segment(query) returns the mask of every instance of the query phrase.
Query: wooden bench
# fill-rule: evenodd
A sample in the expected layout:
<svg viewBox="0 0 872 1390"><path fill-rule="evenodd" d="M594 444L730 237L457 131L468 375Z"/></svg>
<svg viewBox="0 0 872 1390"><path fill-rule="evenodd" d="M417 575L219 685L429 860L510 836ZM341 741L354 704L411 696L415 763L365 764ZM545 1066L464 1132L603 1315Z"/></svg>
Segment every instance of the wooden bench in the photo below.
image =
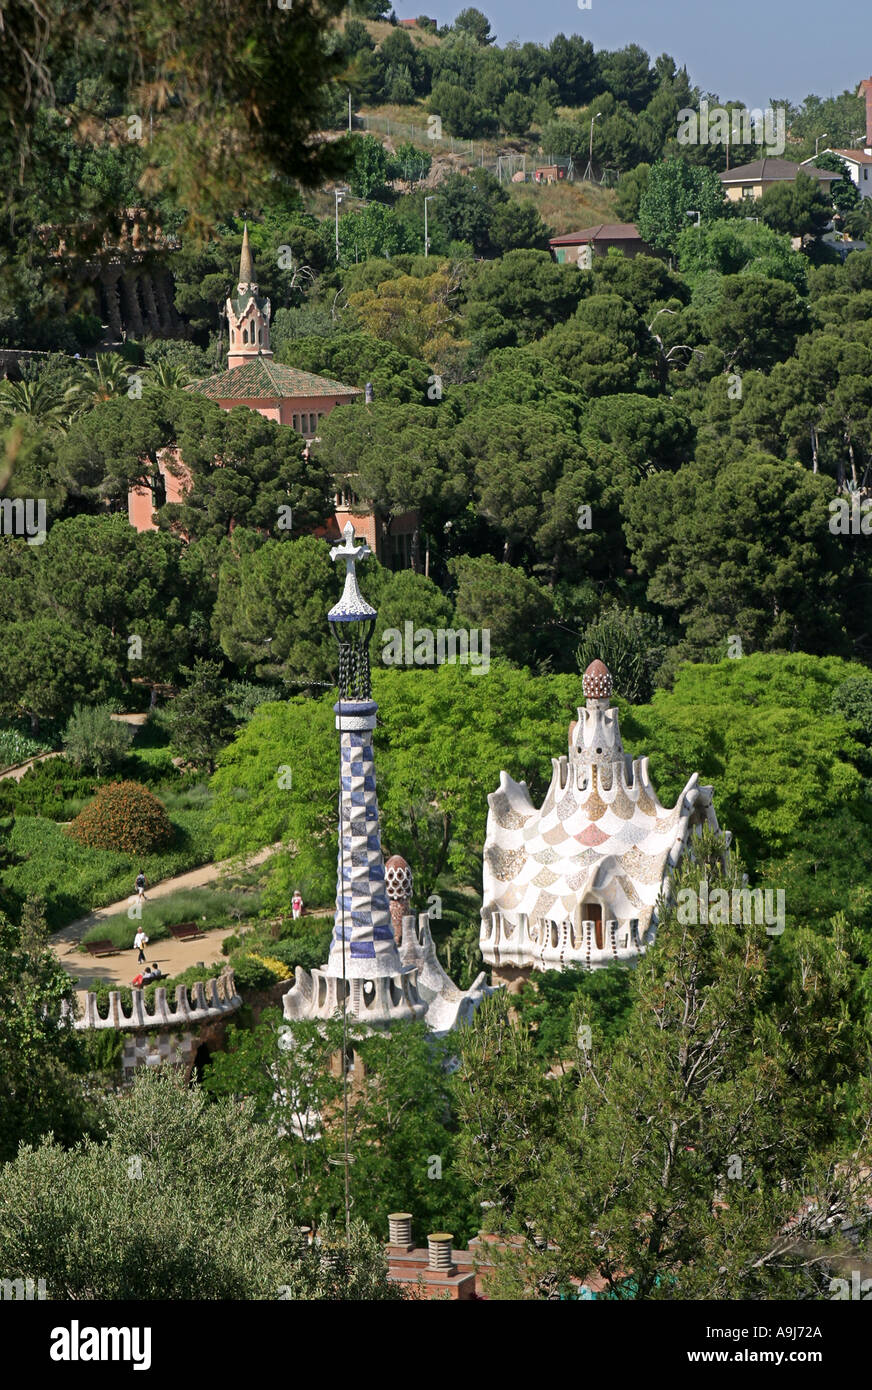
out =
<svg viewBox="0 0 872 1390"><path fill-rule="evenodd" d="M169 930L174 938L181 940L195 939L204 935L197 922L188 922L169 926Z"/></svg>
<svg viewBox="0 0 872 1390"><path fill-rule="evenodd" d="M85 943L88 951L92 956L103 956L117 953L119 948L109 939L104 939L97 941L90 941Z"/></svg>

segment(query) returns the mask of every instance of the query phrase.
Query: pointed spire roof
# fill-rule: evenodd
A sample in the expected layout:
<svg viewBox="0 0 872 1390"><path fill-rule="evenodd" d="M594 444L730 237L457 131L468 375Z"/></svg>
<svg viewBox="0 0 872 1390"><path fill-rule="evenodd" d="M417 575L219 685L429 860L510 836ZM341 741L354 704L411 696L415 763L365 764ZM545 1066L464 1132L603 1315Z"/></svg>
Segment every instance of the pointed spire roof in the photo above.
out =
<svg viewBox="0 0 872 1390"><path fill-rule="evenodd" d="M248 286L256 284L249 238L248 226L245 222L241 252L238 285L243 286Z"/></svg>

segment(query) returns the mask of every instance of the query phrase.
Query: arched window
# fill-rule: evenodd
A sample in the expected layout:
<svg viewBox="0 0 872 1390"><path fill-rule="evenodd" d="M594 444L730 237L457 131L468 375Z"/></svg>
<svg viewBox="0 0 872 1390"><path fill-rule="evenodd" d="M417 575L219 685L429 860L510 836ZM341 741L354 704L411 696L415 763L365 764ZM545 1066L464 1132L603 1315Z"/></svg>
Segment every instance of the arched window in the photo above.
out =
<svg viewBox="0 0 872 1390"><path fill-rule="evenodd" d="M243 329L243 343L246 344L248 343L248 332L247 327Z"/></svg>

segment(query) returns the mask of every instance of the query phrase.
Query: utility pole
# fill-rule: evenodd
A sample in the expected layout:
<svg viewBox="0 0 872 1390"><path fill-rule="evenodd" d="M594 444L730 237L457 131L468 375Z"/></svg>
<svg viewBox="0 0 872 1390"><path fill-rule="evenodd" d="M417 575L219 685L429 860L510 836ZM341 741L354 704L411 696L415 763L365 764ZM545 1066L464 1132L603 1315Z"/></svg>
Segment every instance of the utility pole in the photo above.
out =
<svg viewBox="0 0 872 1390"><path fill-rule="evenodd" d="M348 128L349 134L352 130L352 95L349 88L348 95Z"/></svg>
<svg viewBox="0 0 872 1390"><path fill-rule="evenodd" d="M339 228L338 207L343 198L343 193L338 190L334 190L335 204L335 256L337 264L340 258L339 237Z"/></svg>
<svg viewBox="0 0 872 1390"><path fill-rule="evenodd" d="M428 210L427 205L436 195L427 195L424 200L424 237L425 249L424 251L425 257L428 257L430 242L428 234Z"/></svg>

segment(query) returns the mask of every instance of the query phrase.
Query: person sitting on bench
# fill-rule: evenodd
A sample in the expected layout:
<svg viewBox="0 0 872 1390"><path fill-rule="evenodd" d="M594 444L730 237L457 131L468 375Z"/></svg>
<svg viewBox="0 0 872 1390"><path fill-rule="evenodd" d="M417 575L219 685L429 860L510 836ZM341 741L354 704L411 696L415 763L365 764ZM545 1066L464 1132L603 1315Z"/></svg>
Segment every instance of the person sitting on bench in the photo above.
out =
<svg viewBox="0 0 872 1390"><path fill-rule="evenodd" d="M149 966L147 970L143 973L142 980L143 986L147 985L164 977L159 967L156 963Z"/></svg>

